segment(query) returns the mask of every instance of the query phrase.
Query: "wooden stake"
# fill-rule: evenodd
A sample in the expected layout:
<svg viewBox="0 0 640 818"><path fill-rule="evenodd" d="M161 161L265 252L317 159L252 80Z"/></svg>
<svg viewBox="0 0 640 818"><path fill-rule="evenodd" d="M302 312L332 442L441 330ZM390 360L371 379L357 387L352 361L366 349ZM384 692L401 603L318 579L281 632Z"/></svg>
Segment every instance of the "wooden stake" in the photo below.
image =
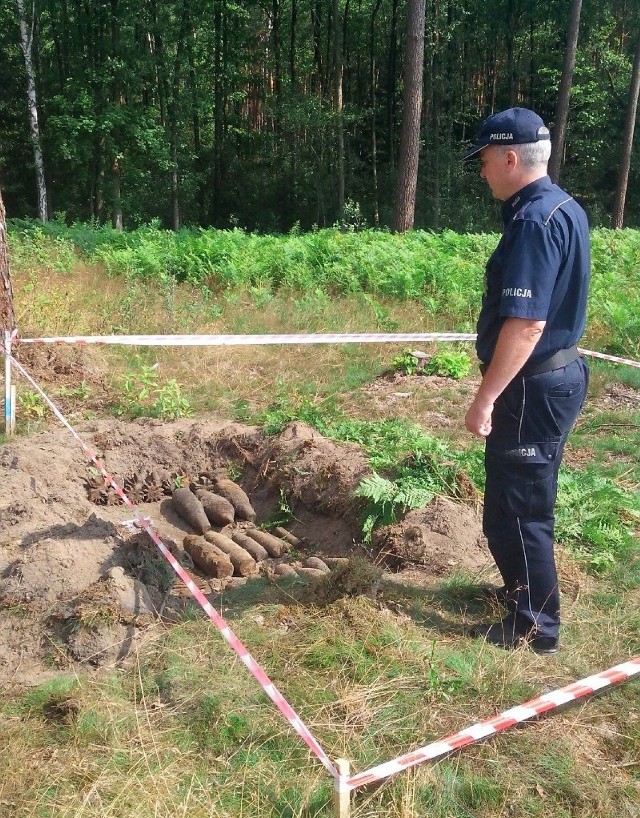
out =
<svg viewBox="0 0 640 818"><path fill-rule="evenodd" d="M343 789L341 785L341 779L350 777L350 762L345 759L336 759L335 764L341 778L335 781L334 804L335 818L350 818L351 792L347 789Z"/></svg>

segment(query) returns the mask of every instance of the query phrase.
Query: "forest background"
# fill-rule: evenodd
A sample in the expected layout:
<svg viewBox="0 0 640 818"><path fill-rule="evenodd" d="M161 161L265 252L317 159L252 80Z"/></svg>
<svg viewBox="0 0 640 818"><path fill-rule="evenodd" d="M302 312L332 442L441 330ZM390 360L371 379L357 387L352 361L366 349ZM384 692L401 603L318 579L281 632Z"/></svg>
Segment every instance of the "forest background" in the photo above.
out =
<svg viewBox="0 0 640 818"><path fill-rule="evenodd" d="M9 217L37 216L37 167L33 147L33 111L37 109L47 212L70 221L93 221L130 229L154 220L162 227L207 226L265 232L287 232L335 225L391 227L403 112L403 68L409 44L407 18L412 5L398 0L145 0L34 0L0 0L0 183ZM415 227L476 232L497 228L497 207L490 207L476 168L464 168L458 158L476 132L480 120L493 111L515 104L535 108L553 130L556 125L558 95L575 11L580 18L560 181L586 208L593 226L610 224L636 73L640 68L640 6L634 0L431 0L426 5L419 167ZM640 147L633 148L626 203L625 225L640 226Z"/></svg>

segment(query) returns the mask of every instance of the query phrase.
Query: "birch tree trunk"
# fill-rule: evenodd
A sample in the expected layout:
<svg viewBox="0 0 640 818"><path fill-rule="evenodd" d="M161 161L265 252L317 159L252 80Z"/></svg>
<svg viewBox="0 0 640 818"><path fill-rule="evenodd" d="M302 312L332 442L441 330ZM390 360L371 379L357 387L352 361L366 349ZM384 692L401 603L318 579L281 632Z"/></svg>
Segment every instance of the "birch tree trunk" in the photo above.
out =
<svg viewBox="0 0 640 818"><path fill-rule="evenodd" d="M394 203L394 231L401 232L412 229L414 222L419 158L423 79L425 22L425 0L408 0L407 21L407 36L404 73L403 111L400 148Z"/></svg>
<svg viewBox="0 0 640 818"><path fill-rule="evenodd" d="M640 93L640 36L639 34L635 52L624 131L622 142L622 149L611 225L613 229L619 229L623 227L626 197L631 161L636 118Z"/></svg>
<svg viewBox="0 0 640 818"><path fill-rule="evenodd" d="M111 95L113 104L118 108L122 107L124 103L123 92L121 84L121 78L117 68L120 54L120 29L119 0L111 0L111 56L114 67L113 71ZM118 231L124 231L122 203L122 155L116 147L111 163L111 217L112 227ZM114 137L114 142L117 146L119 140Z"/></svg>
<svg viewBox="0 0 640 818"><path fill-rule="evenodd" d="M16 0L19 22L21 48L24 56L27 79L27 98L30 126L31 139L34 155L34 161L36 176L38 207L38 218L45 223L48 219L47 194L44 169L44 165L38 119L36 85L32 54L33 32L35 13L35 9L32 16L31 32L28 30L24 4L24 0Z"/></svg>
<svg viewBox="0 0 640 818"><path fill-rule="evenodd" d="M180 188L179 183L179 158L178 154L179 132L179 103L183 54L188 31L190 8L189 0L184 0L182 9L180 26L174 64L171 98L169 107L171 158L171 195L172 229L177 232L181 227Z"/></svg>

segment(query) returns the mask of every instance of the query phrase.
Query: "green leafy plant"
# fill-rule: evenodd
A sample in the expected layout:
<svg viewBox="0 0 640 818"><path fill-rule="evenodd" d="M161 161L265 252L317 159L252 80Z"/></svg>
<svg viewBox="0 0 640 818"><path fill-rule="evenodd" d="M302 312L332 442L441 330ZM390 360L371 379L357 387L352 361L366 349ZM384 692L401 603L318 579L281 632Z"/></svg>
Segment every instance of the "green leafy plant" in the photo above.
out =
<svg viewBox="0 0 640 818"><path fill-rule="evenodd" d="M398 508L403 512L428 505L435 493L419 479L408 478L391 481L375 474L364 479L355 490L354 495L369 501L365 513L363 525L363 532L366 542L370 542L373 531L375 527L392 523L396 520L396 515Z"/></svg>
<svg viewBox="0 0 640 818"><path fill-rule="evenodd" d="M19 394L18 399L22 413L29 419L42 420L45 416L48 410L48 406L38 392L28 390Z"/></svg>
<svg viewBox="0 0 640 818"><path fill-rule="evenodd" d="M284 526L291 522L295 517L291 504L287 496L286 490L282 487L279 488L279 499L276 507L267 520L260 527L264 529L269 529L275 526Z"/></svg>
<svg viewBox="0 0 640 818"><path fill-rule="evenodd" d="M182 393L182 389L174 378L162 384L158 382L158 364L150 365L142 364L138 369L129 371L125 374L122 381L122 396L115 408L116 414L132 417L146 416L167 419L176 419L182 417L188 417L191 413L191 408L188 400Z"/></svg>
<svg viewBox="0 0 640 818"><path fill-rule="evenodd" d="M226 469L227 475L231 480L237 482L242 476L243 472L243 468L239 464L232 461L226 465Z"/></svg>
<svg viewBox="0 0 640 818"><path fill-rule="evenodd" d="M413 355L411 350L406 349L401 353L393 358L392 365L393 369L404 374L409 375L415 374L418 369L418 359Z"/></svg>
<svg viewBox="0 0 640 818"><path fill-rule="evenodd" d="M67 386L63 386L58 390L58 394L62 397L69 397L78 400L82 402L86 401L90 394L90 389L85 380L83 380L76 386L69 387Z"/></svg>
<svg viewBox="0 0 640 818"><path fill-rule="evenodd" d="M190 404L188 400L182 393L181 387L175 379L171 379L156 389L154 393L153 416L165 419L176 419L182 417L188 417L192 414Z"/></svg>
<svg viewBox="0 0 640 818"><path fill-rule="evenodd" d="M425 374L428 374L448 377L458 380L464 377L469 373L470 365L470 359L468 354L463 350L455 348L443 348L437 352L429 359L424 368Z"/></svg>

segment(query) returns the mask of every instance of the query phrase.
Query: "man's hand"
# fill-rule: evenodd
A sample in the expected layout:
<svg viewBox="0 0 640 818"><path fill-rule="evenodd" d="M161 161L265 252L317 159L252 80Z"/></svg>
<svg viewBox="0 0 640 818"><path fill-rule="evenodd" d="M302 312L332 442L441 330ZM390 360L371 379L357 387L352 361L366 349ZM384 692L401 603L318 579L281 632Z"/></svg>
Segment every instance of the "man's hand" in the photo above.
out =
<svg viewBox="0 0 640 818"><path fill-rule="evenodd" d="M493 403L484 403L476 397L469 408L465 417L465 425L468 431L477 436L482 437L488 436L492 429L491 417L493 409Z"/></svg>

